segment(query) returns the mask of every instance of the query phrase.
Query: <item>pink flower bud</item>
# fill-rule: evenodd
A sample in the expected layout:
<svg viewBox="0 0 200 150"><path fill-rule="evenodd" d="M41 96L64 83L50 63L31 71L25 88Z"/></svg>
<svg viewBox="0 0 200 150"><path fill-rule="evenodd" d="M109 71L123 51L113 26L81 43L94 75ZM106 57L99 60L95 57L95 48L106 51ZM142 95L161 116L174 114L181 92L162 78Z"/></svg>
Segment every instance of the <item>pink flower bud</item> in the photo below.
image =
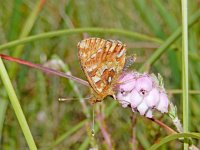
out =
<svg viewBox="0 0 200 150"><path fill-rule="evenodd" d="M161 94L160 92L160 99L158 104L156 108L161 112L164 113L168 112L168 107L169 103L168 100L169 102L167 95L166 94L162 92Z"/></svg>
<svg viewBox="0 0 200 150"><path fill-rule="evenodd" d="M131 103L131 107L134 108L138 106L142 101L143 97L135 90L134 90L130 93L131 97L130 95Z"/></svg>
<svg viewBox="0 0 200 150"><path fill-rule="evenodd" d="M150 109L146 112L145 116L148 118L152 118L153 117L152 113L152 109Z"/></svg>
<svg viewBox="0 0 200 150"><path fill-rule="evenodd" d="M142 76L144 77L139 77L141 78L137 79L136 84L136 90L142 95L146 95L152 88L152 84L153 86L152 82L151 78L150 78L147 76Z"/></svg>
<svg viewBox="0 0 200 150"><path fill-rule="evenodd" d="M159 101L159 93L158 89L154 88L149 92L149 94L148 95L144 97L144 101L145 101L148 107L152 108L156 106Z"/></svg>
<svg viewBox="0 0 200 150"><path fill-rule="evenodd" d="M119 81L119 85L116 92L117 92L117 97L118 101L122 104L122 107L127 107L128 105L131 106L133 112L139 112L140 114L145 116L149 118L152 118L152 113L154 109L158 109L159 111L163 113L168 112L168 99L167 95L162 91L165 91L164 88L159 79L155 75L143 74L137 72L129 73L131 72L124 74L123 74Z"/></svg>
<svg viewBox="0 0 200 150"><path fill-rule="evenodd" d="M129 93L122 92L118 92L117 96L117 100L118 99L120 104L122 104L122 107L125 108L131 103L131 97L130 99L131 94Z"/></svg>
<svg viewBox="0 0 200 150"><path fill-rule="evenodd" d="M125 74L120 80L120 84L121 83L119 86L119 89L122 90L127 91L131 91L135 86L136 81L135 78L134 74L130 73L127 73L129 74Z"/></svg>
<svg viewBox="0 0 200 150"><path fill-rule="evenodd" d="M140 114L141 115L145 115L145 113L148 109L148 107L144 101L137 107L137 108Z"/></svg>

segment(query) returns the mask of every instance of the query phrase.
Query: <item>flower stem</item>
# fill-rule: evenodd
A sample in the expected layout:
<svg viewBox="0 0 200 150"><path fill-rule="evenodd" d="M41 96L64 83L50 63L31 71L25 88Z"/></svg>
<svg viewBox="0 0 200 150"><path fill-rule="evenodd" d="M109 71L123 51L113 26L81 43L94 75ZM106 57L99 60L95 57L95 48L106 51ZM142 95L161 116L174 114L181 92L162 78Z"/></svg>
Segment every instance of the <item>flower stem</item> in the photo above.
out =
<svg viewBox="0 0 200 150"><path fill-rule="evenodd" d="M109 133L108 132L107 127L104 116L103 115L101 112L98 112L97 121L98 119L100 129L103 136L107 145L107 148L110 150L114 149L113 148L111 137Z"/></svg>
<svg viewBox="0 0 200 150"><path fill-rule="evenodd" d="M86 86L89 86L89 83L86 81L71 75L69 75L65 73L52 69L48 68L38 64L36 64L26 61L16 58L1 54L0 53L0 58L1 58L14 62L28 66L34 68L41 70L44 72L53 74L55 75L64 77L77 82Z"/></svg>
<svg viewBox="0 0 200 150"><path fill-rule="evenodd" d="M171 128L162 122L154 118L147 118L149 119L157 124L164 129L170 134L175 134L178 133Z"/></svg>
<svg viewBox="0 0 200 150"><path fill-rule="evenodd" d="M187 0L182 0L182 27L183 25L182 32L182 81L183 99L183 128L184 132L188 132L189 131L188 127L189 117L189 106L188 89L188 13L187 6L188 8ZM188 148L188 144L186 143L184 143L184 150L187 150Z"/></svg>

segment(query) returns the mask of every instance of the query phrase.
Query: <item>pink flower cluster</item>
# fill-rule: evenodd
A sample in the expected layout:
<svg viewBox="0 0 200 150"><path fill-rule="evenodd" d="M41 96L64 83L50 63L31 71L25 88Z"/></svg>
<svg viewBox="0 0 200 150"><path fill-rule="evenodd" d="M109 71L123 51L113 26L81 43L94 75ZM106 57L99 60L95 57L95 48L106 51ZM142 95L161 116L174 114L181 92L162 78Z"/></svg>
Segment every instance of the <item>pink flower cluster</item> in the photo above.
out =
<svg viewBox="0 0 200 150"><path fill-rule="evenodd" d="M117 100L121 103L124 108L128 106L130 106L131 107L133 112L139 112L140 114L145 116L149 118L152 118L152 112L155 108L156 109L162 113L164 113L168 112L168 109L169 101L164 88L162 84L155 75L151 74L151 75L146 73L142 74L137 72L130 72L126 73L123 73L119 80L119 84L117 88Z"/></svg>

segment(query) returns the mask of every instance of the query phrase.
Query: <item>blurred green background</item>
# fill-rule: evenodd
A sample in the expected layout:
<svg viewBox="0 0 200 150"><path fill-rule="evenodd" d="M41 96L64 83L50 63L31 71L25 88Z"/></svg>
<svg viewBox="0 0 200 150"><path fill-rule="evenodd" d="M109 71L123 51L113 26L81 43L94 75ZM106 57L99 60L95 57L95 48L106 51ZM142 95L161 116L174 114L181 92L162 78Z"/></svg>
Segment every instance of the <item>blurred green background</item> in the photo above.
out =
<svg viewBox="0 0 200 150"><path fill-rule="evenodd" d="M61 71L70 72L75 76L85 79L84 75L79 64L77 54L77 43L85 37L99 37L107 39L116 39L126 43L128 55L137 54L137 62L132 66L131 70L138 70L143 66L143 71L147 71L161 74L164 78L165 86L169 93L170 100L177 106L180 119L182 118L181 74L181 36L173 38L181 25L181 0L125 0L121 1L111 0L60 0L56 1L52 0L47 1L43 0L32 1L26 0L14 0L6 1L0 0L0 43L1 45L13 40L17 40L30 36L63 29L90 28L98 27L96 31L65 34L28 42L23 45L2 49L1 48L0 53L20 58L38 64L44 64L49 67L53 68L58 67ZM143 117L136 115L137 119L135 124L133 124L132 117L133 114L130 109L124 109L116 102L109 98L96 105L96 115L99 111L105 117L101 123L101 119L96 119L95 123L96 131L94 140L90 135L90 131L92 119L92 108L87 100L81 102L77 100L66 102L58 102L59 97L73 98L88 97L90 94L89 89L82 85L75 83L63 78L50 75L37 70L7 61L4 61L28 123L36 144L39 149L88 149L96 146L100 149L109 149L98 126L104 124L110 136L113 148L116 149L146 149L154 143L167 135L166 131L162 129L155 123ZM188 7L189 21L196 17L191 25L189 29L189 63L190 115L189 127L192 132L200 132L200 95L200 50L200 10L200 0L191 0ZM6 150L21 149L28 149L27 145L4 87L0 80L0 149ZM161 149L182 149L182 143L178 141L173 141L166 145L163 145ZM175 128L168 117L158 114L154 115L173 129ZM112 32L107 32L98 28L115 28ZM137 33L147 37L124 34L124 30L128 33ZM159 54L159 48L164 45L169 44ZM200 142L194 140L195 145L200 148ZM133 144L133 136L136 136L136 144ZM63 64L58 63L62 59ZM169 43L169 38L173 41Z"/></svg>

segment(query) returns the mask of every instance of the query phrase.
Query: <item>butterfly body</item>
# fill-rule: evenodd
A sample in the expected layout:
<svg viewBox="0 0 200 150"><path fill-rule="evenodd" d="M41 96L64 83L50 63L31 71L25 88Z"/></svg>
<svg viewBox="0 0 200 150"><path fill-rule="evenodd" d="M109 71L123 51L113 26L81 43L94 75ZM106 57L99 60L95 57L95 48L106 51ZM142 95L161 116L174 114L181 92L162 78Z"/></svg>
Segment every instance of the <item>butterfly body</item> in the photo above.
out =
<svg viewBox="0 0 200 150"><path fill-rule="evenodd" d="M98 38L90 38L82 40L78 44L78 55L82 69L83 70L88 81L90 85L93 97L91 98L91 102L94 103L101 101L107 96L112 95L115 99L115 93L114 88L118 79L119 76L123 69L125 62L126 49L126 45L122 44L120 41L112 40L106 40Z"/></svg>

